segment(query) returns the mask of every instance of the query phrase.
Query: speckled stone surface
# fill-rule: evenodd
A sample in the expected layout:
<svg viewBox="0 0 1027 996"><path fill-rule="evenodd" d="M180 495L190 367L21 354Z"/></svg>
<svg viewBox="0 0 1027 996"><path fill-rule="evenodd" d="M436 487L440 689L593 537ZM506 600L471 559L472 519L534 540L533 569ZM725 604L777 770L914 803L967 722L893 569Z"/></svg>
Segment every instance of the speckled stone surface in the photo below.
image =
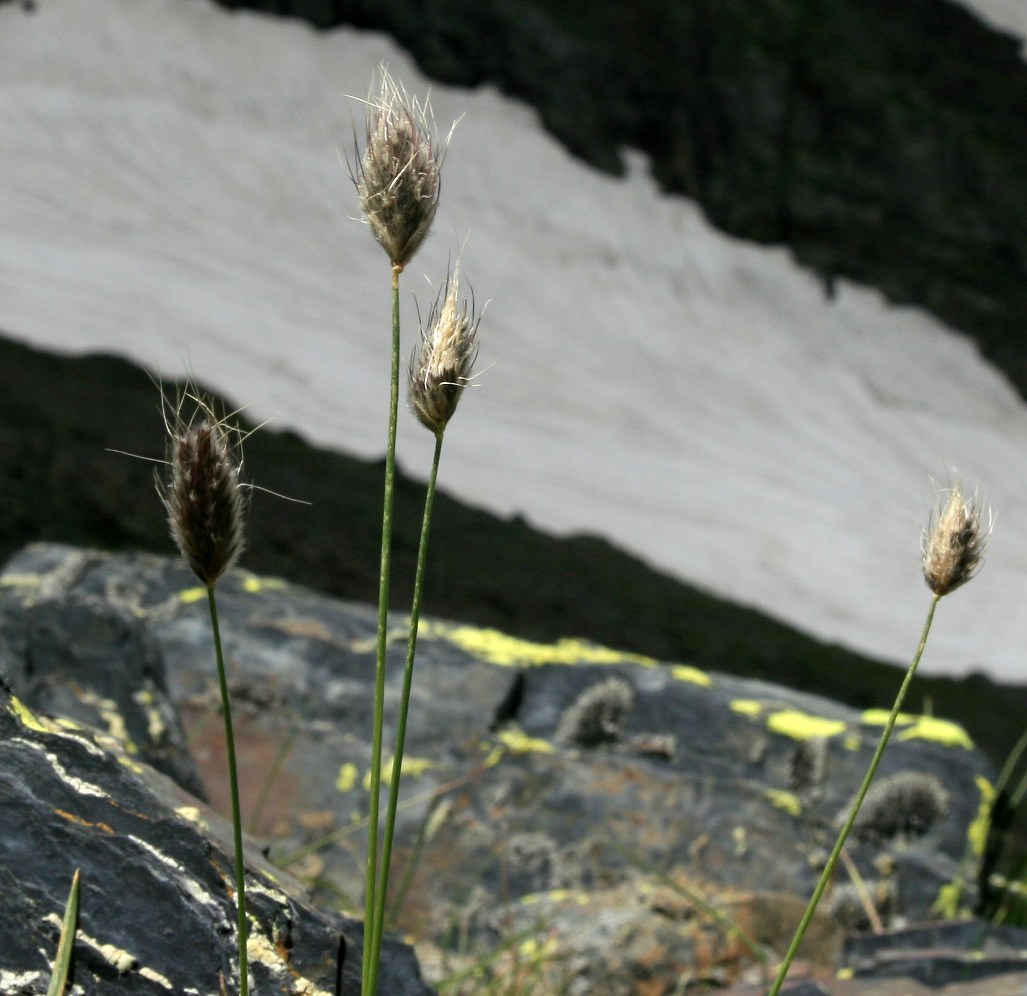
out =
<svg viewBox="0 0 1027 996"><path fill-rule="evenodd" d="M438 978L518 937L558 975L552 985L582 987L599 972L612 994L698 970L722 986L759 959L783 950L873 750L884 718L801 693L570 640L554 644L529 643L492 631L428 618L420 628L392 886L403 905L399 923ZM374 609L324 597L280 581L235 571L219 585L219 606L234 706L244 809L251 830L268 840L270 860L304 881L323 905L354 909L361 903L375 628ZM75 646L97 631L81 612L61 614L60 605L92 606L102 620L117 619L166 671L163 687L183 718L193 756L214 806L227 811L223 749L205 593L176 560L145 555L115 556L56 546L27 547L0 575L0 626L7 648L32 645L23 635L38 617L66 619L65 643ZM887 927L972 905L992 772L961 728L938 717L903 715L877 778L885 789L846 848ZM843 930L866 928L847 873L839 871L810 957L837 961ZM386 753L393 739L407 623L397 615L391 623L385 730ZM140 749L116 714L139 703L126 687L124 701L96 717L130 760ZM79 669L70 687L92 694ZM727 923L747 924L745 944ZM97 685L114 694L98 663Z"/></svg>
<svg viewBox="0 0 1027 996"><path fill-rule="evenodd" d="M218 996L222 973L229 993L238 992L233 861L229 826L164 776L140 763L108 734L94 734L69 719L51 719L31 711L0 680L0 886L5 896L0 921L0 991L6 994L45 994L69 884L75 869L81 869L79 926L75 946L72 994L186 994ZM361 923L310 907L296 883L268 866L255 849L247 855L248 947L253 992L327 996L359 993ZM410 948L390 940L384 950L382 992L427 994Z"/></svg>

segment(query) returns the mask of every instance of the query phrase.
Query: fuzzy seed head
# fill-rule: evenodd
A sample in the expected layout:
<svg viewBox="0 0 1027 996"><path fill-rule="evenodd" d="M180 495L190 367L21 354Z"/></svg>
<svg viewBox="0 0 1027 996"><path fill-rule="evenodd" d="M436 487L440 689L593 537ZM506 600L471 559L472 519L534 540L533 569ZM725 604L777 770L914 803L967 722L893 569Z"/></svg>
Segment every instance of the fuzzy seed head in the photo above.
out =
<svg viewBox="0 0 1027 996"><path fill-rule="evenodd" d="M245 503L239 479L240 465L231 443L230 430L223 421L214 417L209 405L199 400L196 414L187 424L177 411L170 429L167 482L158 481L157 488L167 510L171 535L187 563L202 583L209 588L232 566L243 548L244 538L243 524Z"/></svg>
<svg viewBox="0 0 1027 996"><path fill-rule="evenodd" d="M437 435L443 432L456 409L461 394L469 380L477 352L476 336L479 320L475 315L473 306L458 300L459 275L457 271L447 282L437 298L421 335L421 342L412 355L409 368L408 394L410 407L424 426Z"/></svg>
<svg viewBox="0 0 1027 996"><path fill-rule="evenodd" d="M365 149L350 172L356 187L361 208L376 239L388 255L393 265L402 269L411 259L427 235L435 215L440 193L440 174L444 151L438 148L429 104L411 99L382 66L379 70L377 93L373 87L367 102Z"/></svg>
<svg viewBox="0 0 1027 996"><path fill-rule="evenodd" d="M556 728L555 739L560 743L584 747L595 747L601 744L614 742L621 738L626 717L634 703L634 689L627 681L619 677L612 677L586 688L564 711Z"/></svg>
<svg viewBox="0 0 1027 996"><path fill-rule="evenodd" d="M973 578L982 564L984 551L991 526L991 512L978 508L976 493L968 499L964 497L960 484L956 483L949 491L945 505L939 503L932 515L927 529L923 531L921 545L923 575L928 586L938 598L949 593ZM987 520L987 526L982 527L982 514Z"/></svg>
<svg viewBox="0 0 1027 996"><path fill-rule="evenodd" d="M879 843L900 837L909 839L922 836L946 817L950 810L950 795L936 775L913 770L904 770L887 777L871 786L865 797L863 805L856 819L853 830L857 837L866 841Z"/></svg>

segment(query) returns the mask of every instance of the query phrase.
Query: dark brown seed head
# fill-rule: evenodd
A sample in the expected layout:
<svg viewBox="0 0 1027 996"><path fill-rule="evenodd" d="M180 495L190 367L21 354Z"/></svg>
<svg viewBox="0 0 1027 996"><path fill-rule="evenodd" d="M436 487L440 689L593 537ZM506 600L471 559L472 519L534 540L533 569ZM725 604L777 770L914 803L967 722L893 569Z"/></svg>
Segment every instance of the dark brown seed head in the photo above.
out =
<svg viewBox="0 0 1027 996"><path fill-rule="evenodd" d="M476 334L479 321L466 301L458 302L458 273L454 273L438 296L421 335L421 343L412 355L409 368L408 394L410 407L424 426L437 434L442 432L455 412L460 397L469 379L477 353Z"/></svg>
<svg viewBox="0 0 1027 996"><path fill-rule="evenodd" d="M429 107L409 98L403 88L395 83L385 68L380 67L378 92L368 99L365 147L352 173L360 204L375 237L386 252L394 266L404 267L414 255L428 233L435 215L440 193L440 175L443 153L439 151L431 126Z"/></svg>
<svg viewBox="0 0 1027 996"><path fill-rule="evenodd" d="M239 465L225 424L214 417L208 405L201 401L196 416L187 424L178 417L172 426L168 460L169 469L166 483L158 482L158 490L167 510L171 535L189 566L204 585L210 587L232 566L244 546L243 525L245 503L239 479Z"/></svg>
<svg viewBox="0 0 1027 996"><path fill-rule="evenodd" d="M964 498L961 487L958 483L948 491L948 498L944 505L939 504L932 516L927 529L922 534L922 565L925 581L934 594L939 597L949 593L973 578L982 564L984 551L990 531L990 513L987 527L982 529L982 512L977 508L976 494L968 500Z"/></svg>

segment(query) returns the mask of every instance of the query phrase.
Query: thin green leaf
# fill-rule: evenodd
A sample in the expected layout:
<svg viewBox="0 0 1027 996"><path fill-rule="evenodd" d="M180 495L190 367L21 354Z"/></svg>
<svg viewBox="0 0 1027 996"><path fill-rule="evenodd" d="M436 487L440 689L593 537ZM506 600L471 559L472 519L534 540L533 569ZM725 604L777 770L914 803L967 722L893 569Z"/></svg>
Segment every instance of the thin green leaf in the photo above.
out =
<svg viewBox="0 0 1027 996"><path fill-rule="evenodd" d="M63 919L61 936L53 968L53 972L47 992L47 996L63 996L68 979L78 922L80 869L75 869Z"/></svg>

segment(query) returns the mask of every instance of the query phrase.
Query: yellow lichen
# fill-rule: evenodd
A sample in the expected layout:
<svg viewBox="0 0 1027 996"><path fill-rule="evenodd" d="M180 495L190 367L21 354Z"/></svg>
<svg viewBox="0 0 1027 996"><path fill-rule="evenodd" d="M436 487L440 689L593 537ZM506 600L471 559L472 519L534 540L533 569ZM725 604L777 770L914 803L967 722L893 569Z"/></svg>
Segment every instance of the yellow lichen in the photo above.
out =
<svg viewBox="0 0 1027 996"><path fill-rule="evenodd" d="M785 709L771 714L767 720L768 728L772 731L799 741L805 741L816 738L828 738L845 732L847 726L843 721L830 719L809 714L793 709Z"/></svg>
<svg viewBox="0 0 1027 996"><path fill-rule="evenodd" d="M128 733L124 718L119 711L115 701L85 689L81 689L78 694L81 702L96 709L99 718L106 724L109 735L122 745L124 750L130 754L138 754L138 747Z"/></svg>
<svg viewBox="0 0 1027 996"><path fill-rule="evenodd" d="M713 683L709 675L697 668L686 665L674 665L671 669L672 677L677 680L696 684L702 687L711 687Z"/></svg>
<svg viewBox="0 0 1027 996"><path fill-rule="evenodd" d="M974 743L963 728L956 723L930 716L919 716L911 726L898 735L897 740L923 739L939 743L949 747L961 747L965 749L973 749Z"/></svg>
<svg viewBox="0 0 1027 996"><path fill-rule="evenodd" d="M287 583L281 579L270 577L260 577L249 573L245 578L242 586L244 590L249 593L260 593L266 591L279 591L287 588Z"/></svg>
<svg viewBox="0 0 1027 996"><path fill-rule="evenodd" d="M964 887L961 878L941 886L936 899L931 909L931 913L947 920L953 920L957 918Z"/></svg>
<svg viewBox="0 0 1027 996"><path fill-rule="evenodd" d="M41 587L43 582L42 576L35 574L17 574L9 573L0 577L0 587L24 588L37 589Z"/></svg>
<svg viewBox="0 0 1027 996"><path fill-rule="evenodd" d="M763 710L763 704L758 701L754 700L737 699L730 702L729 707L732 711L743 715L752 716L758 716Z"/></svg>
<svg viewBox="0 0 1027 996"><path fill-rule="evenodd" d="M983 855L986 845L995 793L995 789L991 782L982 775L977 775L975 781L980 793L980 799L977 814L969 826L967 834L968 843L971 853L978 858Z"/></svg>
<svg viewBox="0 0 1027 996"><path fill-rule="evenodd" d="M549 754L555 753L555 747L546 740L530 737L522 730L516 727L509 727L497 733L497 739L508 748L518 754L533 752Z"/></svg>
<svg viewBox="0 0 1027 996"><path fill-rule="evenodd" d="M167 729L160 711L155 705L154 697L151 691L144 689L133 694L133 698L146 714L147 720L147 733L152 743L161 743L167 736Z"/></svg>
<svg viewBox="0 0 1027 996"><path fill-rule="evenodd" d="M772 805L783 810L793 816L798 817L802 811L802 804L798 797L793 793L785 790L773 789L766 789L765 795Z"/></svg>
<svg viewBox="0 0 1027 996"><path fill-rule="evenodd" d="M884 726L888 721L890 714L890 710L880 709L872 709L864 711L861 715L862 722L868 725L873 725ZM900 712L896 718L896 725L907 725L914 722L918 718L914 715Z"/></svg>
<svg viewBox="0 0 1027 996"><path fill-rule="evenodd" d="M587 905L590 901L587 893L581 891L564 888L557 888L543 892L526 894L520 900L521 904L527 906L536 905L545 901L558 902L572 901L579 905Z"/></svg>
<svg viewBox="0 0 1027 996"><path fill-rule="evenodd" d="M45 733L55 732L52 725L47 725L39 718L19 699L11 693L9 700L9 710L23 726L36 732Z"/></svg>
<svg viewBox="0 0 1027 996"><path fill-rule="evenodd" d="M416 777L425 771L436 766L436 762L430 759L404 755L402 762L402 773L409 777ZM381 771L381 783L386 786L391 784L392 775L395 763L395 757L391 756L383 760ZM366 792L370 790L371 782L371 773L370 768L363 779L363 786Z"/></svg>
<svg viewBox="0 0 1027 996"><path fill-rule="evenodd" d="M341 765L335 784L336 789L343 793L348 792L354 787L357 782L359 773L356 765L351 762L347 762Z"/></svg>
<svg viewBox="0 0 1027 996"><path fill-rule="evenodd" d="M204 830L208 830L209 826L203 818L199 809L193 806L182 806L175 809L177 815L199 827Z"/></svg>
<svg viewBox="0 0 1027 996"><path fill-rule="evenodd" d="M654 668L658 663L655 659L642 655L619 651L575 639L563 639L551 644L544 644L513 637L493 629L421 621L418 632L423 637L444 639L483 661L500 666L523 667L553 665L598 664L635 664Z"/></svg>

